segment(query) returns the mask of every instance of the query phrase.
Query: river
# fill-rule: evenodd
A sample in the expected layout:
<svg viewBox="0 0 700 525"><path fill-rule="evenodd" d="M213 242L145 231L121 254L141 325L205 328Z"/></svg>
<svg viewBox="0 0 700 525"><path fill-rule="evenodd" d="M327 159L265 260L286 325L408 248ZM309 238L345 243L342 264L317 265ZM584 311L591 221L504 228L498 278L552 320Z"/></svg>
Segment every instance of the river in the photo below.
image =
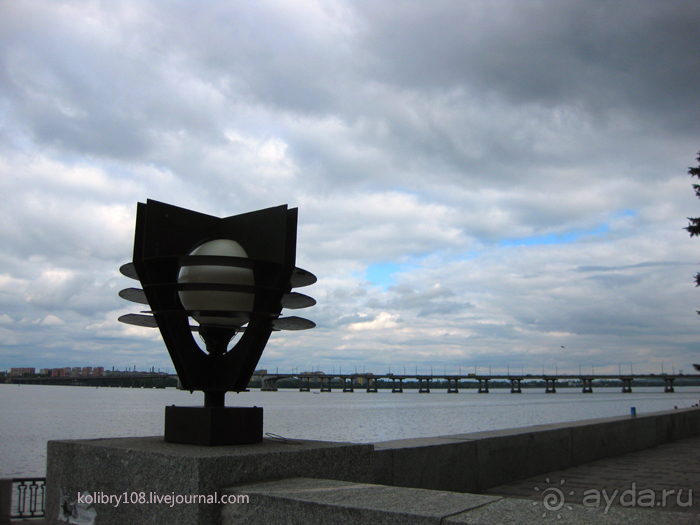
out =
<svg viewBox="0 0 700 525"><path fill-rule="evenodd" d="M622 394L619 388L597 388L590 394L582 394L578 388L558 388L557 394L545 394L541 388L523 389L523 394L510 394L509 389L492 389L489 394L479 394L474 390L462 390L457 394L448 394L443 390L434 390L426 395L410 389L401 394L387 390L376 393L335 391L330 393L300 392L291 389L274 392L253 391L239 394L229 393L226 399L227 406L262 406L264 410L264 431L289 438L365 443L404 438L426 437L627 415L634 406L638 414L691 406L699 402L700 387L677 387L675 393L663 393L663 386L634 388L634 393ZM170 389L144 389L0 384L0 477L20 477L45 476L47 440L163 435L164 407L168 405L202 405L203 395Z"/></svg>

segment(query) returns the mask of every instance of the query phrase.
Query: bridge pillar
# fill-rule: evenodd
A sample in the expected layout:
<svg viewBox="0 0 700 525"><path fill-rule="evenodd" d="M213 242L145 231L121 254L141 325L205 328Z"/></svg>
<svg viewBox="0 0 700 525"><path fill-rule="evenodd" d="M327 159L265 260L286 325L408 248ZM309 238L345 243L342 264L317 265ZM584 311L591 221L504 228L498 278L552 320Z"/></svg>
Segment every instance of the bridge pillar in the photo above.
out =
<svg viewBox="0 0 700 525"><path fill-rule="evenodd" d="M622 384L622 393L632 393L632 388L631 386L632 378L623 378L625 377L621 378Z"/></svg>
<svg viewBox="0 0 700 525"><path fill-rule="evenodd" d="M479 384L478 392L479 394L484 393L489 393L488 383L489 379L487 378L481 379L483 378L478 378ZM482 380L483 382L483 387L482 384Z"/></svg>
<svg viewBox="0 0 700 525"><path fill-rule="evenodd" d="M592 378L583 377L581 378L582 382L582 393L591 393L593 392L592 385Z"/></svg>
<svg viewBox="0 0 700 525"><path fill-rule="evenodd" d="M262 378L262 386L261 391L278 391L276 384L279 378L275 377L266 376Z"/></svg>
<svg viewBox="0 0 700 525"><path fill-rule="evenodd" d="M419 380L419 393L430 393L430 378L418 378ZM426 382L426 386L424 388L423 384L423 380L424 381Z"/></svg>
<svg viewBox="0 0 700 525"><path fill-rule="evenodd" d="M545 393L556 393L556 388L555 386L556 382L556 378L545 378L546 384L546 388Z"/></svg>
<svg viewBox="0 0 700 525"><path fill-rule="evenodd" d="M522 393L521 386L521 379L517 378L512 378L511 381L511 393Z"/></svg>
<svg viewBox="0 0 700 525"><path fill-rule="evenodd" d="M377 382L376 378L371 377L367 377L367 387L366 392L369 393L377 393L378 391L377 386Z"/></svg>
<svg viewBox="0 0 700 525"><path fill-rule="evenodd" d="M353 379L352 377L344 377L343 380L343 392L354 392L354 388Z"/></svg>
<svg viewBox="0 0 700 525"><path fill-rule="evenodd" d="M321 387L320 391L323 392L331 392L331 377L319 376L320 378L321 383ZM327 378L327 386L323 386L325 385L325 381Z"/></svg>
<svg viewBox="0 0 700 525"><path fill-rule="evenodd" d="M308 377L300 377L300 386L299 391L302 392L309 392L310 390L310 378Z"/></svg>
<svg viewBox="0 0 700 525"><path fill-rule="evenodd" d="M674 391L673 383L675 378L670 377L668 378L664 378L665 385L664 392L669 393L673 393Z"/></svg>
<svg viewBox="0 0 700 525"><path fill-rule="evenodd" d="M395 382L397 378L392 378L392 393L403 393L402 383L403 379L404 378L398 378L399 384L398 389L395 385Z"/></svg>
<svg viewBox="0 0 700 525"><path fill-rule="evenodd" d="M457 393L459 392L458 387L458 378L446 378L448 383L447 393ZM454 381L454 388L452 388L452 381Z"/></svg>

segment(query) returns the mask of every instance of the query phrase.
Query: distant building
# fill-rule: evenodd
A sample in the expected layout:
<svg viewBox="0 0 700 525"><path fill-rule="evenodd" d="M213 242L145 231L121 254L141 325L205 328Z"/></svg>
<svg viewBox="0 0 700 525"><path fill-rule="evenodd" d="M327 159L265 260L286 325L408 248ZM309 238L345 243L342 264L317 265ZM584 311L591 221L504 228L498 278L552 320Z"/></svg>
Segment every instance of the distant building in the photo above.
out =
<svg viewBox="0 0 700 525"><path fill-rule="evenodd" d="M53 368L43 368L39 369L39 375L57 378L74 377L100 377L105 376L104 367L75 367ZM36 375L36 369L28 367L16 367L11 369L9 375L13 377L20 377L26 375Z"/></svg>
<svg viewBox="0 0 700 525"><path fill-rule="evenodd" d="M26 374L35 374L35 368L11 368L10 375L14 377L18 377L22 376Z"/></svg>

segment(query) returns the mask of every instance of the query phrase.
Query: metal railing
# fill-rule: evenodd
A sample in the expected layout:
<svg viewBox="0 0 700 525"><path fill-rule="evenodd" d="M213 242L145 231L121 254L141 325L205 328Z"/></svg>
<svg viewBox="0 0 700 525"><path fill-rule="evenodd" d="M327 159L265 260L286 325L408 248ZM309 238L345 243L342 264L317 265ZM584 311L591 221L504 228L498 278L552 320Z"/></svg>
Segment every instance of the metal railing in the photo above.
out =
<svg viewBox="0 0 700 525"><path fill-rule="evenodd" d="M45 517L45 488L46 478L12 478L12 504L10 516L11 519L20 518L41 518Z"/></svg>

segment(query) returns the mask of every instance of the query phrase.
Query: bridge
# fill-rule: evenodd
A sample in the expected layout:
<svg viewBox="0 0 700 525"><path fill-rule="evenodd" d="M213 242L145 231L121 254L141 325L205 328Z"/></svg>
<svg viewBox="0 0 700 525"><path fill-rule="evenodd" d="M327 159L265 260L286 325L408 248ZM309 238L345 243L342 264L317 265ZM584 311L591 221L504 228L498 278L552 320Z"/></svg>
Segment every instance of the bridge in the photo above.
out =
<svg viewBox="0 0 700 525"><path fill-rule="evenodd" d="M664 392L670 393L674 392L674 381L679 380L700 380L700 374L517 374L391 374L358 373L348 374L328 374L321 371L296 373L263 373L257 372L252 376L261 380L261 391L278 391L277 382L286 379L298 379L299 391L311 391L311 382L320 383L320 392L332 392L334 382L337 388L341 382L343 392L353 392L358 388L370 393L378 392L378 381L391 382L391 392L403 394L405 381L417 381L419 393L431 393L431 383L438 381L446 383L446 393L459 393L459 389L465 387L464 382L470 382L478 388L478 393L489 393L489 382L498 381L510 383L510 393L522 393L522 382L542 381L545 385L545 393L557 393L557 381L580 382L583 393L592 393L594 381L614 380L622 382L622 393L631 393L633 380L663 383ZM182 387L176 374L153 372L109 372L101 376L55 377L42 376L22 377L12 377L11 382L17 384L29 384L141 388L149 388Z"/></svg>
<svg viewBox="0 0 700 525"><path fill-rule="evenodd" d="M310 391L310 384L312 380L320 384L320 392L332 392L332 383L342 382L342 392L354 392L356 387L364 388L368 393L378 392L378 381L392 381L392 393L402 393L404 389L404 381L412 380L418 382L419 393L431 393L431 381L442 381L447 383L447 393L458 393L462 381L478 382L478 393L489 393L489 381L505 381L510 383L510 393L522 393L522 383L526 381L543 381L545 385L545 393L556 393L556 381L577 381L581 383L583 393L593 393L593 381L614 380L622 382L622 393L632 393L632 380L663 381L664 392L670 393L674 392L674 381L681 379L700 380L700 374L556 374L520 375L508 374L504 375L490 374L486 375L468 374L464 375L436 374L378 374L370 373L338 374L328 374L320 372L257 374L253 377L260 377L262 384L261 391L277 391L277 382L282 379L299 379L299 391Z"/></svg>

